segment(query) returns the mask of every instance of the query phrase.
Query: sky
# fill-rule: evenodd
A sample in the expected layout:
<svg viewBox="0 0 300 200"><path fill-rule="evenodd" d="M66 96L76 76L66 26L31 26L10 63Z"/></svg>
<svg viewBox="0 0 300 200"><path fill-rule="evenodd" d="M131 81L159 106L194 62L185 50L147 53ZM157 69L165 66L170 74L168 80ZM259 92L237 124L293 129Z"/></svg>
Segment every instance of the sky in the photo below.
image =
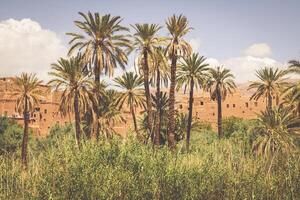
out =
<svg viewBox="0 0 300 200"><path fill-rule="evenodd" d="M123 20L122 24L126 26L137 23L158 23L164 27L159 34L167 37L167 30L164 25L167 18L174 14L184 14L189 20L190 26L194 28L185 38L192 46L194 51L204 55L212 66L223 65L227 68L231 69L236 77L237 82L244 82L255 79L255 70L265 66L270 66L282 68L286 66L287 60L300 58L300 14L299 10L300 4L299 0L208 0L180 0L151 0L146 1L142 0L54 0L0 0L0 77L17 75L24 71L37 73L40 79L49 80L47 73L50 69L50 64L57 61L58 57L66 57L66 53L69 47L68 42L69 38L64 33L69 32L79 32L72 21L81 19L77 12L86 12L90 11L121 16ZM128 70L132 70L134 55L131 55Z"/></svg>

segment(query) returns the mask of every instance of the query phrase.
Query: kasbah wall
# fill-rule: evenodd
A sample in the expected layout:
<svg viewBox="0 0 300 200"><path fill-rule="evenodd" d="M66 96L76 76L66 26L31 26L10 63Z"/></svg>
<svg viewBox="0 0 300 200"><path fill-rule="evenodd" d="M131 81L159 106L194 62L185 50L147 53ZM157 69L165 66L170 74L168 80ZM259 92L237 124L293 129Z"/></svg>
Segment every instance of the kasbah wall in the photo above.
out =
<svg viewBox="0 0 300 200"><path fill-rule="evenodd" d="M51 91L49 87L41 84L41 90L42 88L44 98L36 108L30 114L30 121L29 125L36 136L46 136L53 125L58 124L62 125L66 123L72 122L73 118L72 114L64 117L58 111L60 99L60 93L56 91ZM226 100L222 102L222 110L223 118L234 116L246 119L251 119L255 118L256 114L265 109L266 106L264 100L255 101L253 100L250 101L251 92L247 91L247 85L240 85L234 94L227 96ZM16 86L13 83L13 78L0 78L0 116L8 116L8 117L16 120L19 124L23 125L23 116L19 114L15 111L15 103L16 99L12 96ZM194 98L193 116L202 121L206 121L212 124L213 127L216 127L217 113L217 104L210 99L209 93L201 91L196 91ZM129 109L125 108L123 111L126 123L120 123L113 125L116 132L123 136L132 128L132 118ZM181 112L188 113L188 99L189 101L188 92L186 95L180 91L176 93L176 109Z"/></svg>

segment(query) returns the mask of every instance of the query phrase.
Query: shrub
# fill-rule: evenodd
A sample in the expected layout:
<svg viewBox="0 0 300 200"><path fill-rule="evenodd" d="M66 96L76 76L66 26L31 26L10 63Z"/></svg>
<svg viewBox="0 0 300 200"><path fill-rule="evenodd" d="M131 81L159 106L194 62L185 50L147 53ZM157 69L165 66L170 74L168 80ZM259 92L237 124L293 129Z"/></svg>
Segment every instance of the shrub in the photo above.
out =
<svg viewBox="0 0 300 200"><path fill-rule="evenodd" d="M210 142L205 142L207 133L191 135L197 138L203 143L196 144L197 148L193 148L190 154L183 154L179 151L171 152L167 148L153 149L151 145L145 145L133 140L122 141L118 139L109 141L84 141L80 150L75 147L74 139L67 134L52 141L47 148L43 149L30 160L27 173L22 172L21 164L15 156L0 156L0 199L295 199L300 196L300 162L299 150L287 159L276 158L273 163L273 169L268 173L269 163L263 159L246 154L243 149L243 143L231 140L214 140Z"/></svg>

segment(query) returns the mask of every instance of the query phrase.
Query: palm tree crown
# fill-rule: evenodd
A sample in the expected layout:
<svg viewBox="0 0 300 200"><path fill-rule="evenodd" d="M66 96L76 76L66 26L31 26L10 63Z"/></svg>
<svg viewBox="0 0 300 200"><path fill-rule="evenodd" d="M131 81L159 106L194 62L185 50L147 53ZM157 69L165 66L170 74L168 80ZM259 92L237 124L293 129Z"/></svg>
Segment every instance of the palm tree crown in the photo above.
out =
<svg viewBox="0 0 300 200"><path fill-rule="evenodd" d="M93 94L91 91L93 87L93 84L91 80L88 76L82 73L81 57L71 57L69 60L61 58L57 63L52 63L52 71L48 74L54 78L47 84L54 86L55 90L62 90L63 92L61 98L59 111L65 115L68 113L74 112L73 102L76 95L78 95L79 102L79 107L83 112L88 110L92 105L91 99Z"/></svg>
<svg viewBox="0 0 300 200"><path fill-rule="evenodd" d="M218 93L219 91L222 98L222 100L226 99L227 95L233 93L236 87L234 80L234 76L230 71L229 69L223 68L219 66L220 67L214 68L209 69L210 79L209 77L208 86L211 96L212 100L216 100L217 98Z"/></svg>
<svg viewBox="0 0 300 200"><path fill-rule="evenodd" d="M286 85L285 79L283 78L286 74L286 71L280 70L277 67L275 70L272 68L264 67L266 68L261 69L256 72L256 76L258 77L259 81L253 82L249 85L249 90L252 89L256 89L255 93L249 98L252 99L257 100L263 97L266 99L267 103L267 108L271 108L272 106L272 97L276 97L277 105L279 102L279 97L281 90L284 85Z"/></svg>
<svg viewBox="0 0 300 200"><path fill-rule="evenodd" d="M122 93L120 93L117 99L117 104L120 108L124 106L124 103L129 106L132 114L134 125L135 130L137 133L137 126L135 114L135 108L144 106L144 93L142 88L141 87L143 83L143 79L136 74L132 72L127 72L120 77L115 78L115 80L116 86L124 90Z"/></svg>
<svg viewBox="0 0 300 200"><path fill-rule="evenodd" d="M20 113L24 112L25 110L25 104L27 100L28 105L27 109L28 111L32 111L36 105L38 105L40 100L43 98L41 90L39 86L43 83L35 76L37 75L33 74L22 73L21 76L15 78L16 89L14 95L17 99L16 104L16 110Z"/></svg>
<svg viewBox="0 0 300 200"><path fill-rule="evenodd" d="M131 48L130 41L126 35L120 34L129 29L121 26L121 17L118 16L114 17L108 14L102 16L97 13L92 14L90 11L87 15L83 13L79 12L79 14L85 19L82 21L75 21L75 25L84 32L84 34L66 33L72 37L69 43L72 44L68 54L72 54L74 50L78 50L83 53L83 57L86 63L94 66L94 72L95 78L98 82L99 77L103 71L111 77L114 73L114 69L118 65L124 69L126 64L128 60L127 55L124 48Z"/></svg>
<svg viewBox="0 0 300 200"><path fill-rule="evenodd" d="M191 56L187 58L185 58L178 70L177 75L177 89L180 89L184 84L184 90L191 86L191 82L193 82L193 86L197 89L203 87L205 82L206 82L208 75L206 72L209 70L208 66L210 66L206 63L205 62L206 58L203 56L199 56L198 52L191 55L193 56Z"/></svg>

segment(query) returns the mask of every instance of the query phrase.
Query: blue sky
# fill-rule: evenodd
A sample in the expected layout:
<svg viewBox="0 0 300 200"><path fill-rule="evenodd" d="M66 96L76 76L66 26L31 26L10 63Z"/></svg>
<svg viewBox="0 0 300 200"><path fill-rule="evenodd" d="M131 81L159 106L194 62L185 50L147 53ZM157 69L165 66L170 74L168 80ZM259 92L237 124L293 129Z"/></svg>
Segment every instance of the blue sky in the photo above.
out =
<svg viewBox="0 0 300 200"><path fill-rule="evenodd" d="M254 0L250 1L242 0L221 0L201 1L191 0L187 1L171 0L154 0L150 1L136 0L130 0L126 1L118 0L74 0L70 1L64 0L51 0L46 1L38 0L0 0L1 4L0 9L0 21L7 24L6 21L11 18L17 21L13 23L16 23L25 18L29 18L34 22L38 23L42 30L52 31L66 48L67 37L63 33L76 30L73 21L79 19L78 11L86 12L91 11L98 12L102 14L110 13L114 15L119 15L124 19L123 24L126 25L136 23L158 23L163 25L168 16L175 14L183 14L187 16L191 26L195 29L185 38L189 41L192 41L195 50L219 63L228 65L233 65L233 70L239 76L247 71L237 71L239 67L234 65L240 65L250 69L254 58L256 65L272 63L276 63L278 65L286 63L289 59L298 59L300 55L300 14L299 10L300 6L300 1L294 0L288 0L284 1L276 0ZM259 55L247 52L250 46L256 44L262 44L268 51ZM13 67L18 65L7 63L0 63L0 70L3 64ZM165 29L160 32L163 35L167 34ZM2 75L11 75L6 72ZM2 41L10 41L8 38ZM253 47L255 51L261 51L257 49ZM1 52L1 42L0 44L0 54ZM257 65L252 70L256 69Z"/></svg>

